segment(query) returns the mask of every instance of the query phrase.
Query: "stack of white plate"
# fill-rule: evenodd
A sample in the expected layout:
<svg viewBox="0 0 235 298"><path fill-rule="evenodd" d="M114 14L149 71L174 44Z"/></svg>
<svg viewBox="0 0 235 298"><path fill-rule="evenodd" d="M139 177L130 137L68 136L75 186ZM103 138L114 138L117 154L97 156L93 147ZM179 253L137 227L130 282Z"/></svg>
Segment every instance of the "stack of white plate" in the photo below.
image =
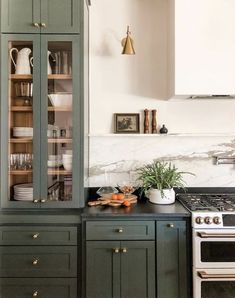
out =
<svg viewBox="0 0 235 298"><path fill-rule="evenodd" d="M62 156L62 160L63 166L65 170L70 171L72 170L72 157L73 157L71 153L69 154L63 154Z"/></svg>
<svg viewBox="0 0 235 298"><path fill-rule="evenodd" d="M59 167L63 164L62 163L61 155L49 155L48 158L48 167Z"/></svg>
<svg viewBox="0 0 235 298"><path fill-rule="evenodd" d="M33 135L33 128L31 127L13 127L13 136L16 137L32 137Z"/></svg>
<svg viewBox="0 0 235 298"><path fill-rule="evenodd" d="M24 183L26 184L22 184L14 185L14 198L15 200L24 201L32 201L33 199L33 184L31 183Z"/></svg>

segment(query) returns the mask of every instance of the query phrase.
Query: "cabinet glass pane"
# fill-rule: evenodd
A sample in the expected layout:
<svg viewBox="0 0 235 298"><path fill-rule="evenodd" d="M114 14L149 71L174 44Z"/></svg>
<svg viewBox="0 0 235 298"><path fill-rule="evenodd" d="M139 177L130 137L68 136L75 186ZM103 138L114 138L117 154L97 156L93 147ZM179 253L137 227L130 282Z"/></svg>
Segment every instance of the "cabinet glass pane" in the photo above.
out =
<svg viewBox="0 0 235 298"><path fill-rule="evenodd" d="M73 126L72 111L73 92L72 79L72 42L68 41L48 41L48 53L47 71L48 77L48 125L47 129L48 147L48 201L68 201L72 200L72 160L73 156L72 143Z"/></svg>
<svg viewBox="0 0 235 298"><path fill-rule="evenodd" d="M8 156L9 160L8 191L8 199L12 201L33 201L33 117L33 66L33 42L29 41L9 41L8 44L9 55L8 68L9 77L8 92L8 118Z"/></svg>

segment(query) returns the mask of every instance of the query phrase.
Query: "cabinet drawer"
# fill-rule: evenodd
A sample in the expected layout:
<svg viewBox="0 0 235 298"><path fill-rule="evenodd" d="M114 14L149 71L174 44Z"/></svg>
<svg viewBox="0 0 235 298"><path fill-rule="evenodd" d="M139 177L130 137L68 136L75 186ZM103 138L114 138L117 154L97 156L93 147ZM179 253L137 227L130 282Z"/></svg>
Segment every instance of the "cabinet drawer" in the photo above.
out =
<svg viewBox="0 0 235 298"><path fill-rule="evenodd" d="M89 240L147 240L151 240L155 238L155 226L153 221L91 221L86 223L86 239Z"/></svg>
<svg viewBox="0 0 235 298"><path fill-rule="evenodd" d="M77 248L74 246L59 246L61 247L53 246L44 247L40 246L37 247L33 246L2 246L0 249L0 277L76 277L77 271Z"/></svg>
<svg viewBox="0 0 235 298"><path fill-rule="evenodd" d="M77 227L46 227L40 226L28 227L24 226L20 227L18 226L16 227L0 227L0 245L77 245Z"/></svg>
<svg viewBox="0 0 235 298"><path fill-rule="evenodd" d="M45 278L39 278L35 279L31 278L2 278L0 281L0 297L5 298L30 298L34 297L47 298L77 298L77 282L75 278L60 278L56 279L52 278L49 279Z"/></svg>

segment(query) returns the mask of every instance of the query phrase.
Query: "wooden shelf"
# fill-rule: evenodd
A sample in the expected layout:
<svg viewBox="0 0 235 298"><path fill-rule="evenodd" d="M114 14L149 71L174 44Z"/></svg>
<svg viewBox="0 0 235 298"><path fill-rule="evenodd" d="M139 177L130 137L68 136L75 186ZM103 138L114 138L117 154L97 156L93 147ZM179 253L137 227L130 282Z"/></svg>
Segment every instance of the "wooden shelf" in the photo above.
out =
<svg viewBox="0 0 235 298"><path fill-rule="evenodd" d="M64 138L49 138L48 141L48 143L72 143L72 139Z"/></svg>
<svg viewBox="0 0 235 298"><path fill-rule="evenodd" d="M10 111L17 112L32 112L33 110L32 106L11 106ZM72 111L71 107L48 107L48 111L57 112Z"/></svg>
<svg viewBox="0 0 235 298"><path fill-rule="evenodd" d="M33 140L32 136L31 138L11 138L9 141L12 143L31 143Z"/></svg>
<svg viewBox="0 0 235 298"><path fill-rule="evenodd" d="M33 110L32 106L11 106L10 110L16 112L32 112Z"/></svg>
<svg viewBox="0 0 235 298"><path fill-rule="evenodd" d="M8 174L13 175L31 175L32 174L32 170L12 170L8 172L10 173Z"/></svg>
<svg viewBox="0 0 235 298"><path fill-rule="evenodd" d="M72 111L71 107L65 107L67 106L63 107L48 107L48 111L61 112L68 111Z"/></svg>
<svg viewBox="0 0 235 298"><path fill-rule="evenodd" d="M30 80L32 80L33 77L32 74L24 74L26 75L22 74L11 74L9 79L14 80L27 80L25 79Z"/></svg>
<svg viewBox="0 0 235 298"><path fill-rule="evenodd" d="M68 171L63 169L49 169L48 171L48 175L71 175L72 173L72 171Z"/></svg>
<svg viewBox="0 0 235 298"><path fill-rule="evenodd" d="M50 74L52 75L48 75L48 79L54 79L61 80L59 79L64 80L68 80L72 79L72 76L71 75L63 74Z"/></svg>

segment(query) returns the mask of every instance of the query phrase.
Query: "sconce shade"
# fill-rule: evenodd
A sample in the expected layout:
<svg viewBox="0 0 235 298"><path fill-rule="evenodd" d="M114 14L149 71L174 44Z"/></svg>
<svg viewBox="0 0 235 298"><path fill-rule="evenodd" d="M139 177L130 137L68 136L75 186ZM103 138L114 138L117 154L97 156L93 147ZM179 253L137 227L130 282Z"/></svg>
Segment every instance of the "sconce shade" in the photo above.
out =
<svg viewBox="0 0 235 298"><path fill-rule="evenodd" d="M122 54L129 55L134 55L135 53L135 51L133 45L133 40L130 36L129 25L127 28L127 37L122 40L122 44L123 48Z"/></svg>

